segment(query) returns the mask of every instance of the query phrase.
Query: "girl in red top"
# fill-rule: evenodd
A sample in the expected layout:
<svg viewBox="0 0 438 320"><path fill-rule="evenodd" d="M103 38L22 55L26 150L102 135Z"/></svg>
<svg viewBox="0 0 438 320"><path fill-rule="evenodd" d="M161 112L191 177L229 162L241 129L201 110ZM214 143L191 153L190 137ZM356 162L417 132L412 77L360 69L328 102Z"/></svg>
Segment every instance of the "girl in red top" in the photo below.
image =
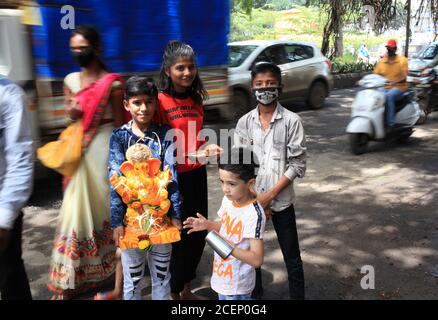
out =
<svg viewBox="0 0 438 320"><path fill-rule="evenodd" d="M159 81L160 92L158 97L160 104L156 114L156 121L168 124L175 130L176 140L176 158L178 162L178 181L183 203L183 207L181 220L185 221L189 217L196 217L196 213L200 213L204 216L208 215L207 175L205 165L188 157L188 154L196 154L205 141L197 138L202 128L204 115L202 100L207 97L207 93L198 74L195 62L195 53L189 45L178 41L170 41L167 45L163 55L163 61L160 72ZM171 277L171 298L175 300L184 299L201 299L190 291L190 283L196 276L196 270L204 249L206 232L188 234L184 230L180 242L173 244L171 263L170 267ZM223 150L216 145L209 145L206 149L210 153L219 153Z"/></svg>

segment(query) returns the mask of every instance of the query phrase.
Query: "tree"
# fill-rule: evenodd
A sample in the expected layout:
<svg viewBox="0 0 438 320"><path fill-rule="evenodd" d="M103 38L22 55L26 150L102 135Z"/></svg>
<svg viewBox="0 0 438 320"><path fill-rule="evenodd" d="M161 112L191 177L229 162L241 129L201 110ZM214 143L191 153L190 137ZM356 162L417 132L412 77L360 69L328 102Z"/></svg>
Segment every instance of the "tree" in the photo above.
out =
<svg viewBox="0 0 438 320"><path fill-rule="evenodd" d="M330 0L326 1L323 1L322 6L323 10L327 13L327 21L324 27L324 31L321 49L323 54L332 58L333 56L337 57L343 55L343 26L347 16L352 14L354 12L359 12L362 5L357 1L335 0ZM330 43L334 49L330 53Z"/></svg>
<svg viewBox="0 0 438 320"><path fill-rule="evenodd" d="M438 23L437 25L438 17L438 0L421 0L420 4L418 8L413 17L414 19L414 23L418 25L420 21L424 15L426 10L430 10L432 21L435 21L434 29L435 35L435 39L438 35Z"/></svg>
<svg viewBox="0 0 438 320"><path fill-rule="evenodd" d="M248 15L250 15L253 7L254 5L254 0L232 0L232 11L237 12L244 12Z"/></svg>
<svg viewBox="0 0 438 320"><path fill-rule="evenodd" d="M342 28L346 22L353 17L361 17L364 15L363 6L372 6L374 15L379 19L375 19L372 28L377 34L381 34L390 27L397 27L407 22L406 7L400 3L403 1L389 0L321 0L321 5L328 17L327 21L325 25L321 49L324 54L330 57L342 55L342 39L343 35ZM420 18L422 12L429 8L433 21L438 21L438 0L421 0L419 12L416 16L417 22ZM437 36L437 29L435 33Z"/></svg>
<svg viewBox="0 0 438 320"><path fill-rule="evenodd" d="M330 57L338 57L343 55L343 27L348 20L362 18L365 14L363 10L364 6L370 6L373 8L375 16L380 18L374 20L373 30L378 34L387 29L395 13L395 9L392 5L393 0L355 0L327 0L322 2L322 7L328 17L327 21L325 25L321 49L324 54Z"/></svg>
<svg viewBox="0 0 438 320"><path fill-rule="evenodd" d="M435 40L438 36L438 27L436 22L438 21L438 0L431 0L430 6L431 6L432 21L435 21Z"/></svg>

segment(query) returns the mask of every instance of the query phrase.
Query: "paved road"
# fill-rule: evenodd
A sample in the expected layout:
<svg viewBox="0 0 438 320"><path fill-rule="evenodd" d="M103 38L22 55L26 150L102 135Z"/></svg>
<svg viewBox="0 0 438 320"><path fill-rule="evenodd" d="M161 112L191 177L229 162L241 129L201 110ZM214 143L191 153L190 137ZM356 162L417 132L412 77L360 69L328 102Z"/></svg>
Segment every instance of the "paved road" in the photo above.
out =
<svg viewBox="0 0 438 320"><path fill-rule="evenodd" d="M419 126L407 144L387 143L371 143L369 152L360 156L353 156L349 149L348 138L344 131L349 120L350 106L356 90L335 90L322 110L309 110L300 102L288 106L301 116L304 122L308 143L308 166L306 177L296 182L297 204L297 222L305 271L307 299L436 299L438 295L438 152L438 113L433 114L426 125ZM30 205L25 208L24 245L24 257L31 283L32 292L36 299L46 299L50 296L45 287L50 257L51 244L61 199L59 178L37 183ZM266 299L288 299L287 276L272 224L268 223L266 233L266 253L263 275ZM209 288L209 279L211 272L212 250L207 246L199 268L199 276L192 286L196 292L214 298L214 294ZM208 166L209 196L209 215L214 218L221 199L221 192L215 166ZM375 275L375 288L366 290L361 289L361 268L366 265L373 266ZM217 131L221 128L232 128L233 124L214 124L210 122L207 127ZM145 288L145 296L150 299L150 288Z"/></svg>

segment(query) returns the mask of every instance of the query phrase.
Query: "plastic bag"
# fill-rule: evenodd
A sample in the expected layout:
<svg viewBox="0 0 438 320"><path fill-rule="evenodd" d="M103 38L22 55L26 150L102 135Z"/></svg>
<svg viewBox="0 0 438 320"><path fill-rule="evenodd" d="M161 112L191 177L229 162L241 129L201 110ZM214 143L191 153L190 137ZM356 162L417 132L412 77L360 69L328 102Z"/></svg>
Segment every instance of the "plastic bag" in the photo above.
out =
<svg viewBox="0 0 438 320"><path fill-rule="evenodd" d="M65 176L72 177L79 165L82 153L82 148L83 130L81 121L76 121L68 126L60 135L57 141L50 142L43 146L37 149L37 156L44 166L55 170Z"/></svg>

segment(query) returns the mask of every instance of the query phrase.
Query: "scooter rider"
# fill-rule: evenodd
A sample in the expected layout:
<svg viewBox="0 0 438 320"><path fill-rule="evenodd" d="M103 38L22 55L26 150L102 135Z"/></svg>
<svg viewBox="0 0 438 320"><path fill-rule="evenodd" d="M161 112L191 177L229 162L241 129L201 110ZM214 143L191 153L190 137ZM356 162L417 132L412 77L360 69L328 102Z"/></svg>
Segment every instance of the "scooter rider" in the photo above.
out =
<svg viewBox="0 0 438 320"><path fill-rule="evenodd" d="M397 43L395 39L390 39L387 43L386 47L387 49L387 55L378 62L373 72L382 76L390 81L389 85L385 87L386 111L386 121L389 132L394 128L395 109L395 103L403 97L403 93L408 89L408 85L406 81L408 73L408 59L405 57L397 54Z"/></svg>

